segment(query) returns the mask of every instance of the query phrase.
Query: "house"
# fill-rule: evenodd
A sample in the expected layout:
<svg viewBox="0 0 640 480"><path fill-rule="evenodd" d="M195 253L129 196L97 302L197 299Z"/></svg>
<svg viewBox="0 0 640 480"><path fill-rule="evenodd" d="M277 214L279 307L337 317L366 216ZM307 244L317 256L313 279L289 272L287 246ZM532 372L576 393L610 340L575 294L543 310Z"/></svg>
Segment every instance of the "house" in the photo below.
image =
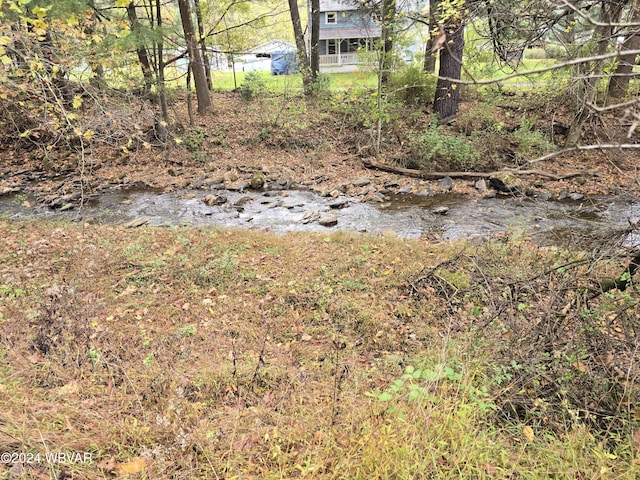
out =
<svg viewBox="0 0 640 480"><path fill-rule="evenodd" d="M319 49L320 72L342 72L356 70L366 62L366 52L374 49L374 43L381 38L381 28L374 15L363 7L357 0L320 0Z"/></svg>

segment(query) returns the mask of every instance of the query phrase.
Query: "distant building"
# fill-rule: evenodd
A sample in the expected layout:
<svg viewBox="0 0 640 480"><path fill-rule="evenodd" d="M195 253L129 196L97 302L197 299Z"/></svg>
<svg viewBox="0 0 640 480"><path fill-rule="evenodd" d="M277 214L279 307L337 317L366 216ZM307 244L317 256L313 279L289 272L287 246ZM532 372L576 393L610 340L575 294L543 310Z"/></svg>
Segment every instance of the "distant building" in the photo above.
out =
<svg viewBox="0 0 640 480"><path fill-rule="evenodd" d="M292 52L296 53L296 46L287 42L280 40L272 40L259 45L253 48L244 54L234 56L235 65L236 71L270 71L272 68L272 56L275 54L279 56Z"/></svg>
<svg viewBox="0 0 640 480"><path fill-rule="evenodd" d="M219 71L224 72L229 71L229 62L226 54L221 51L220 47L215 46L206 48L209 59L210 67L211 71ZM185 51L180 52L178 51L173 54L175 56L179 56L175 63L177 68L180 73L186 73L188 68L188 63L189 61Z"/></svg>
<svg viewBox="0 0 640 480"><path fill-rule="evenodd" d="M319 51L320 72L329 72L350 71L357 70L367 56L362 53L373 50L375 41L381 38L381 28L377 16L364 8L355 0L320 0ZM310 35L306 38L309 42Z"/></svg>

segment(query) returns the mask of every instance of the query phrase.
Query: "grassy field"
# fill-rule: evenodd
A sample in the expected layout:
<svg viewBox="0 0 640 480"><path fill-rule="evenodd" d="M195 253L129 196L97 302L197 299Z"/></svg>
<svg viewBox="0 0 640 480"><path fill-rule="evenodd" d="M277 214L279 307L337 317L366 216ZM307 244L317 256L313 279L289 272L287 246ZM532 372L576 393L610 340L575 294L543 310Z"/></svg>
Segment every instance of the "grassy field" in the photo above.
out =
<svg viewBox="0 0 640 480"><path fill-rule="evenodd" d="M617 399L621 423L599 424L572 403L567 393L581 386L580 398L590 398L583 377L596 371L597 363L563 349L561 339L572 335L570 318L580 319L583 330L591 318L567 306L553 356L541 367L527 361L536 357L539 316L556 310L555 299L566 300L565 286L612 265L580 262L581 255L536 247L518 236L480 245L463 243L441 244L342 233L273 235L259 232L184 228L123 228L59 223L0 221L0 326L0 452L31 454L30 465L10 460L0 465L0 478L106 478L113 474L135 478L313 479L544 478L633 479L640 475L635 406L625 403L636 389L634 376L625 378L626 393ZM91 461L45 463L46 452L87 452ZM550 395L548 381L560 374L563 388ZM607 307L609 313L623 297L614 296ZM549 274L550 265L565 265L555 273Z"/></svg>
<svg viewBox="0 0 640 480"><path fill-rule="evenodd" d="M302 79L300 74L296 74L275 76L263 71L261 72L236 72L234 82L234 76L233 72L213 72L212 77L213 85L216 90L232 90L242 85L245 81L246 76L252 73L263 82L265 86L269 91L282 92L293 92L298 93L302 92ZM357 71L349 73L340 73L322 74L323 81L327 82L329 89L344 89L362 87L366 87L375 88L377 80L374 72Z"/></svg>

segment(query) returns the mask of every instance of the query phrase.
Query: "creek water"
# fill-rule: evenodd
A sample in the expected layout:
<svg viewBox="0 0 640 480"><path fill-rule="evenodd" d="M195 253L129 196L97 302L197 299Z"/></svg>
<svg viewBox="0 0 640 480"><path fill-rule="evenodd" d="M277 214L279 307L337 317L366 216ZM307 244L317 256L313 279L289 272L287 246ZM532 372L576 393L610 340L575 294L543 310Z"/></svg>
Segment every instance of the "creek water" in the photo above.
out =
<svg viewBox="0 0 640 480"><path fill-rule="evenodd" d="M307 190L292 190L268 192L238 192L219 190L214 194L226 197L226 203L208 206L202 199L211 191L185 190L165 193L144 189L104 192L93 198L81 208L62 212L35 206L36 200L24 195L0 196L0 216L15 218L47 218L63 216L100 223L118 224L143 217L146 223L153 226L182 225L261 229L282 233L290 231L333 231L338 229L375 234L393 232L403 238L415 238L436 234L447 240L486 236L510 230L521 230L541 244L572 245L578 237L588 238L615 229L623 228L633 221L640 219L640 199L631 196L599 197L584 199L580 201L551 201L525 198L503 197L477 199L453 194L443 194L427 197L405 194L390 195L387 201L380 203L363 202L352 197L326 198ZM338 223L333 227L322 226L316 221L304 222L310 217L329 214L336 215ZM640 237L627 237L627 244L640 244ZM331 208L340 203L342 208Z"/></svg>

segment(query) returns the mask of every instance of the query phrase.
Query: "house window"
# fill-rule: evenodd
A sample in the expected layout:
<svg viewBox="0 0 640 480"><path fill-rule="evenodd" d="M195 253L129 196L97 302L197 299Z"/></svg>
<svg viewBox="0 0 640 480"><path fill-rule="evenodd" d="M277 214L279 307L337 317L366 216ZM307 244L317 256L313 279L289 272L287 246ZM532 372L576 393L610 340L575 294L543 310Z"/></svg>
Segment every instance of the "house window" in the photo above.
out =
<svg viewBox="0 0 640 480"><path fill-rule="evenodd" d="M337 22L337 13L335 12L326 12L326 23L329 24L336 24Z"/></svg>
<svg viewBox="0 0 640 480"><path fill-rule="evenodd" d="M331 40L327 40L327 53L331 55L332 54L336 54L337 52L337 40L333 39L329 39Z"/></svg>

